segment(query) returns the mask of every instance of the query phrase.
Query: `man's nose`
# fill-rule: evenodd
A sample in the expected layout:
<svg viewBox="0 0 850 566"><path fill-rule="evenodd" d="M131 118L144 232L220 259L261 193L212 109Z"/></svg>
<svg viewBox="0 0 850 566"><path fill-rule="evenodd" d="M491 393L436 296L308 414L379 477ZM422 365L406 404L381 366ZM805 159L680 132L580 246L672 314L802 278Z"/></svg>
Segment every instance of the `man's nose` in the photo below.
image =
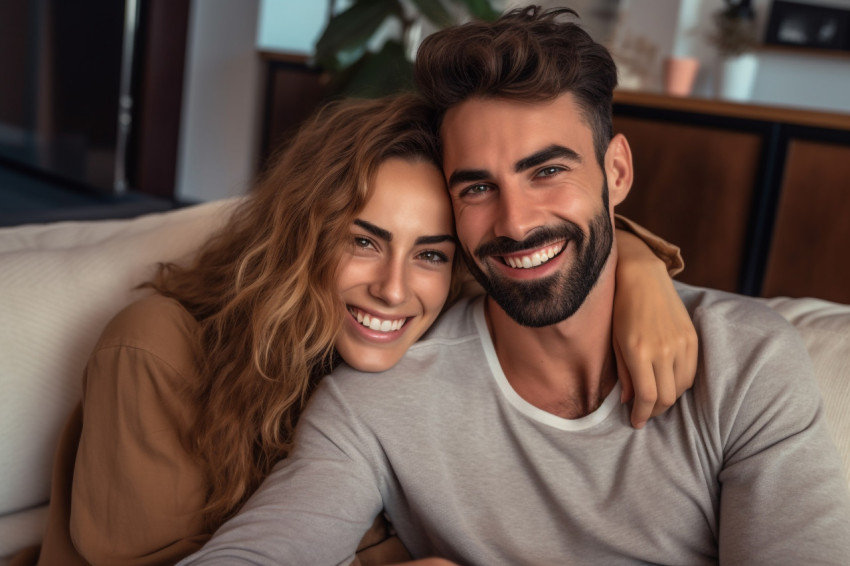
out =
<svg viewBox="0 0 850 566"><path fill-rule="evenodd" d="M392 306L402 304L407 298L409 293L408 276L406 266L400 261L389 259L380 266L375 279L372 283L369 288L371 294L386 304Z"/></svg>
<svg viewBox="0 0 850 566"><path fill-rule="evenodd" d="M504 184L500 187L496 221L494 225L495 235L506 237L519 241L524 240L530 231L544 224L536 197L532 189L516 184Z"/></svg>

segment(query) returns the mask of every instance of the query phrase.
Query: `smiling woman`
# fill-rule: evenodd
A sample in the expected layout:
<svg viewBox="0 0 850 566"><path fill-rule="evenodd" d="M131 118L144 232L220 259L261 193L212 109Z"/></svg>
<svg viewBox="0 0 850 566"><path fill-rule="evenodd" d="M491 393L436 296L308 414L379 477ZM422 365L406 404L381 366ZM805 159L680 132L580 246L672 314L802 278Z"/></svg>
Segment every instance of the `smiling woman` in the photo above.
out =
<svg viewBox="0 0 850 566"><path fill-rule="evenodd" d="M365 371L382 371L391 368L435 321L445 304L451 281L451 271L455 250L454 228L451 209L441 174L432 162L391 158L378 167L369 201L352 224L353 241L341 260L338 287L349 314L336 341L337 351L348 364Z"/></svg>

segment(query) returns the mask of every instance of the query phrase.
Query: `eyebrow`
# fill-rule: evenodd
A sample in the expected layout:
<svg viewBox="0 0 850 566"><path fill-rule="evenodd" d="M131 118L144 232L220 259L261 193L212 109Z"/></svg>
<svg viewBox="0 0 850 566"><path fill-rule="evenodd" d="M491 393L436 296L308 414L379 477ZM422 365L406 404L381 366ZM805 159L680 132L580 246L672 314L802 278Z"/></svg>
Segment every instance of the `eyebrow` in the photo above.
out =
<svg viewBox="0 0 850 566"><path fill-rule="evenodd" d="M542 164L550 160L558 158L567 159L579 163L582 161L578 153L571 149L560 145L553 144L529 156L519 160L515 165L515 171L518 173Z"/></svg>
<svg viewBox="0 0 850 566"><path fill-rule="evenodd" d="M449 179L447 184L450 189L457 184L462 184L477 181L484 180L492 176L487 170L459 170L454 172L453 172Z"/></svg>
<svg viewBox="0 0 850 566"><path fill-rule="evenodd" d="M446 234L444 235L422 236L416 239L415 244L418 245L426 245L442 243L447 241L453 243L457 244L457 241L455 237L451 235Z"/></svg>
<svg viewBox="0 0 850 566"><path fill-rule="evenodd" d="M364 220L359 219L355 219L354 224L359 226L373 235L385 241L390 242L392 239L392 233L371 223Z"/></svg>
<svg viewBox="0 0 850 566"><path fill-rule="evenodd" d="M568 159L577 163L582 163L581 157L576 151L561 145L553 144L545 148L519 160L514 166L515 172L519 173L530 168L540 165L550 160L558 158ZM450 190L454 185L489 179L492 175L487 169L461 169L453 172L447 183Z"/></svg>
<svg viewBox="0 0 850 566"><path fill-rule="evenodd" d="M355 219L354 223L370 233L376 237L388 242L392 241L393 236L392 233L369 222L361 219ZM456 244L457 240L453 235L447 234L437 235L421 236L415 240L415 245L425 245L442 243L447 241Z"/></svg>

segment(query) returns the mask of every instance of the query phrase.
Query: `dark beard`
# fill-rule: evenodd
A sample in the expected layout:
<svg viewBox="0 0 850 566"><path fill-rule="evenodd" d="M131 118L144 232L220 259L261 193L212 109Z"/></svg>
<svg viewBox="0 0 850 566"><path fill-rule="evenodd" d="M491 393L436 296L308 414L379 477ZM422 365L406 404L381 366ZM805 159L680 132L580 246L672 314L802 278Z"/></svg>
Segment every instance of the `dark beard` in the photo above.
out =
<svg viewBox="0 0 850 566"><path fill-rule="evenodd" d="M608 210L607 185L603 193L603 208L590 222L588 236L573 222L566 221L559 226L539 228L522 242L502 237L483 244L475 250L474 255L481 259L494 255L501 255L538 247L547 243L566 238L568 245L571 240L576 248L575 264L567 273L559 272L543 279L532 281L520 281L508 279L495 272L485 273L474 260L463 253L472 273L485 290L510 317L521 325L529 327L541 327L551 325L567 319L579 309L595 285L608 258L613 244L613 228Z"/></svg>

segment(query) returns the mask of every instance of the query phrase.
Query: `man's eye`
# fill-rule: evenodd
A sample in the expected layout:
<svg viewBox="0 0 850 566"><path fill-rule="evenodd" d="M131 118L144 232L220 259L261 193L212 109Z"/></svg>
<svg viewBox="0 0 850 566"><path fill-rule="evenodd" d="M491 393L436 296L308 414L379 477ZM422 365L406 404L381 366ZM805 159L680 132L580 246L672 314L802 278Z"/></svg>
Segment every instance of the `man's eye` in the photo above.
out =
<svg viewBox="0 0 850 566"><path fill-rule="evenodd" d="M538 171L537 176L540 177L547 177L555 175L564 170L563 168L555 166L549 166L551 167L546 167Z"/></svg>
<svg viewBox="0 0 850 566"><path fill-rule="evenodd" d="M489 186L484 184L475 184L477 185L472 185L464 189L461 194L462 196L471 195L475 195L483 193L489 190Z"/></svg>

